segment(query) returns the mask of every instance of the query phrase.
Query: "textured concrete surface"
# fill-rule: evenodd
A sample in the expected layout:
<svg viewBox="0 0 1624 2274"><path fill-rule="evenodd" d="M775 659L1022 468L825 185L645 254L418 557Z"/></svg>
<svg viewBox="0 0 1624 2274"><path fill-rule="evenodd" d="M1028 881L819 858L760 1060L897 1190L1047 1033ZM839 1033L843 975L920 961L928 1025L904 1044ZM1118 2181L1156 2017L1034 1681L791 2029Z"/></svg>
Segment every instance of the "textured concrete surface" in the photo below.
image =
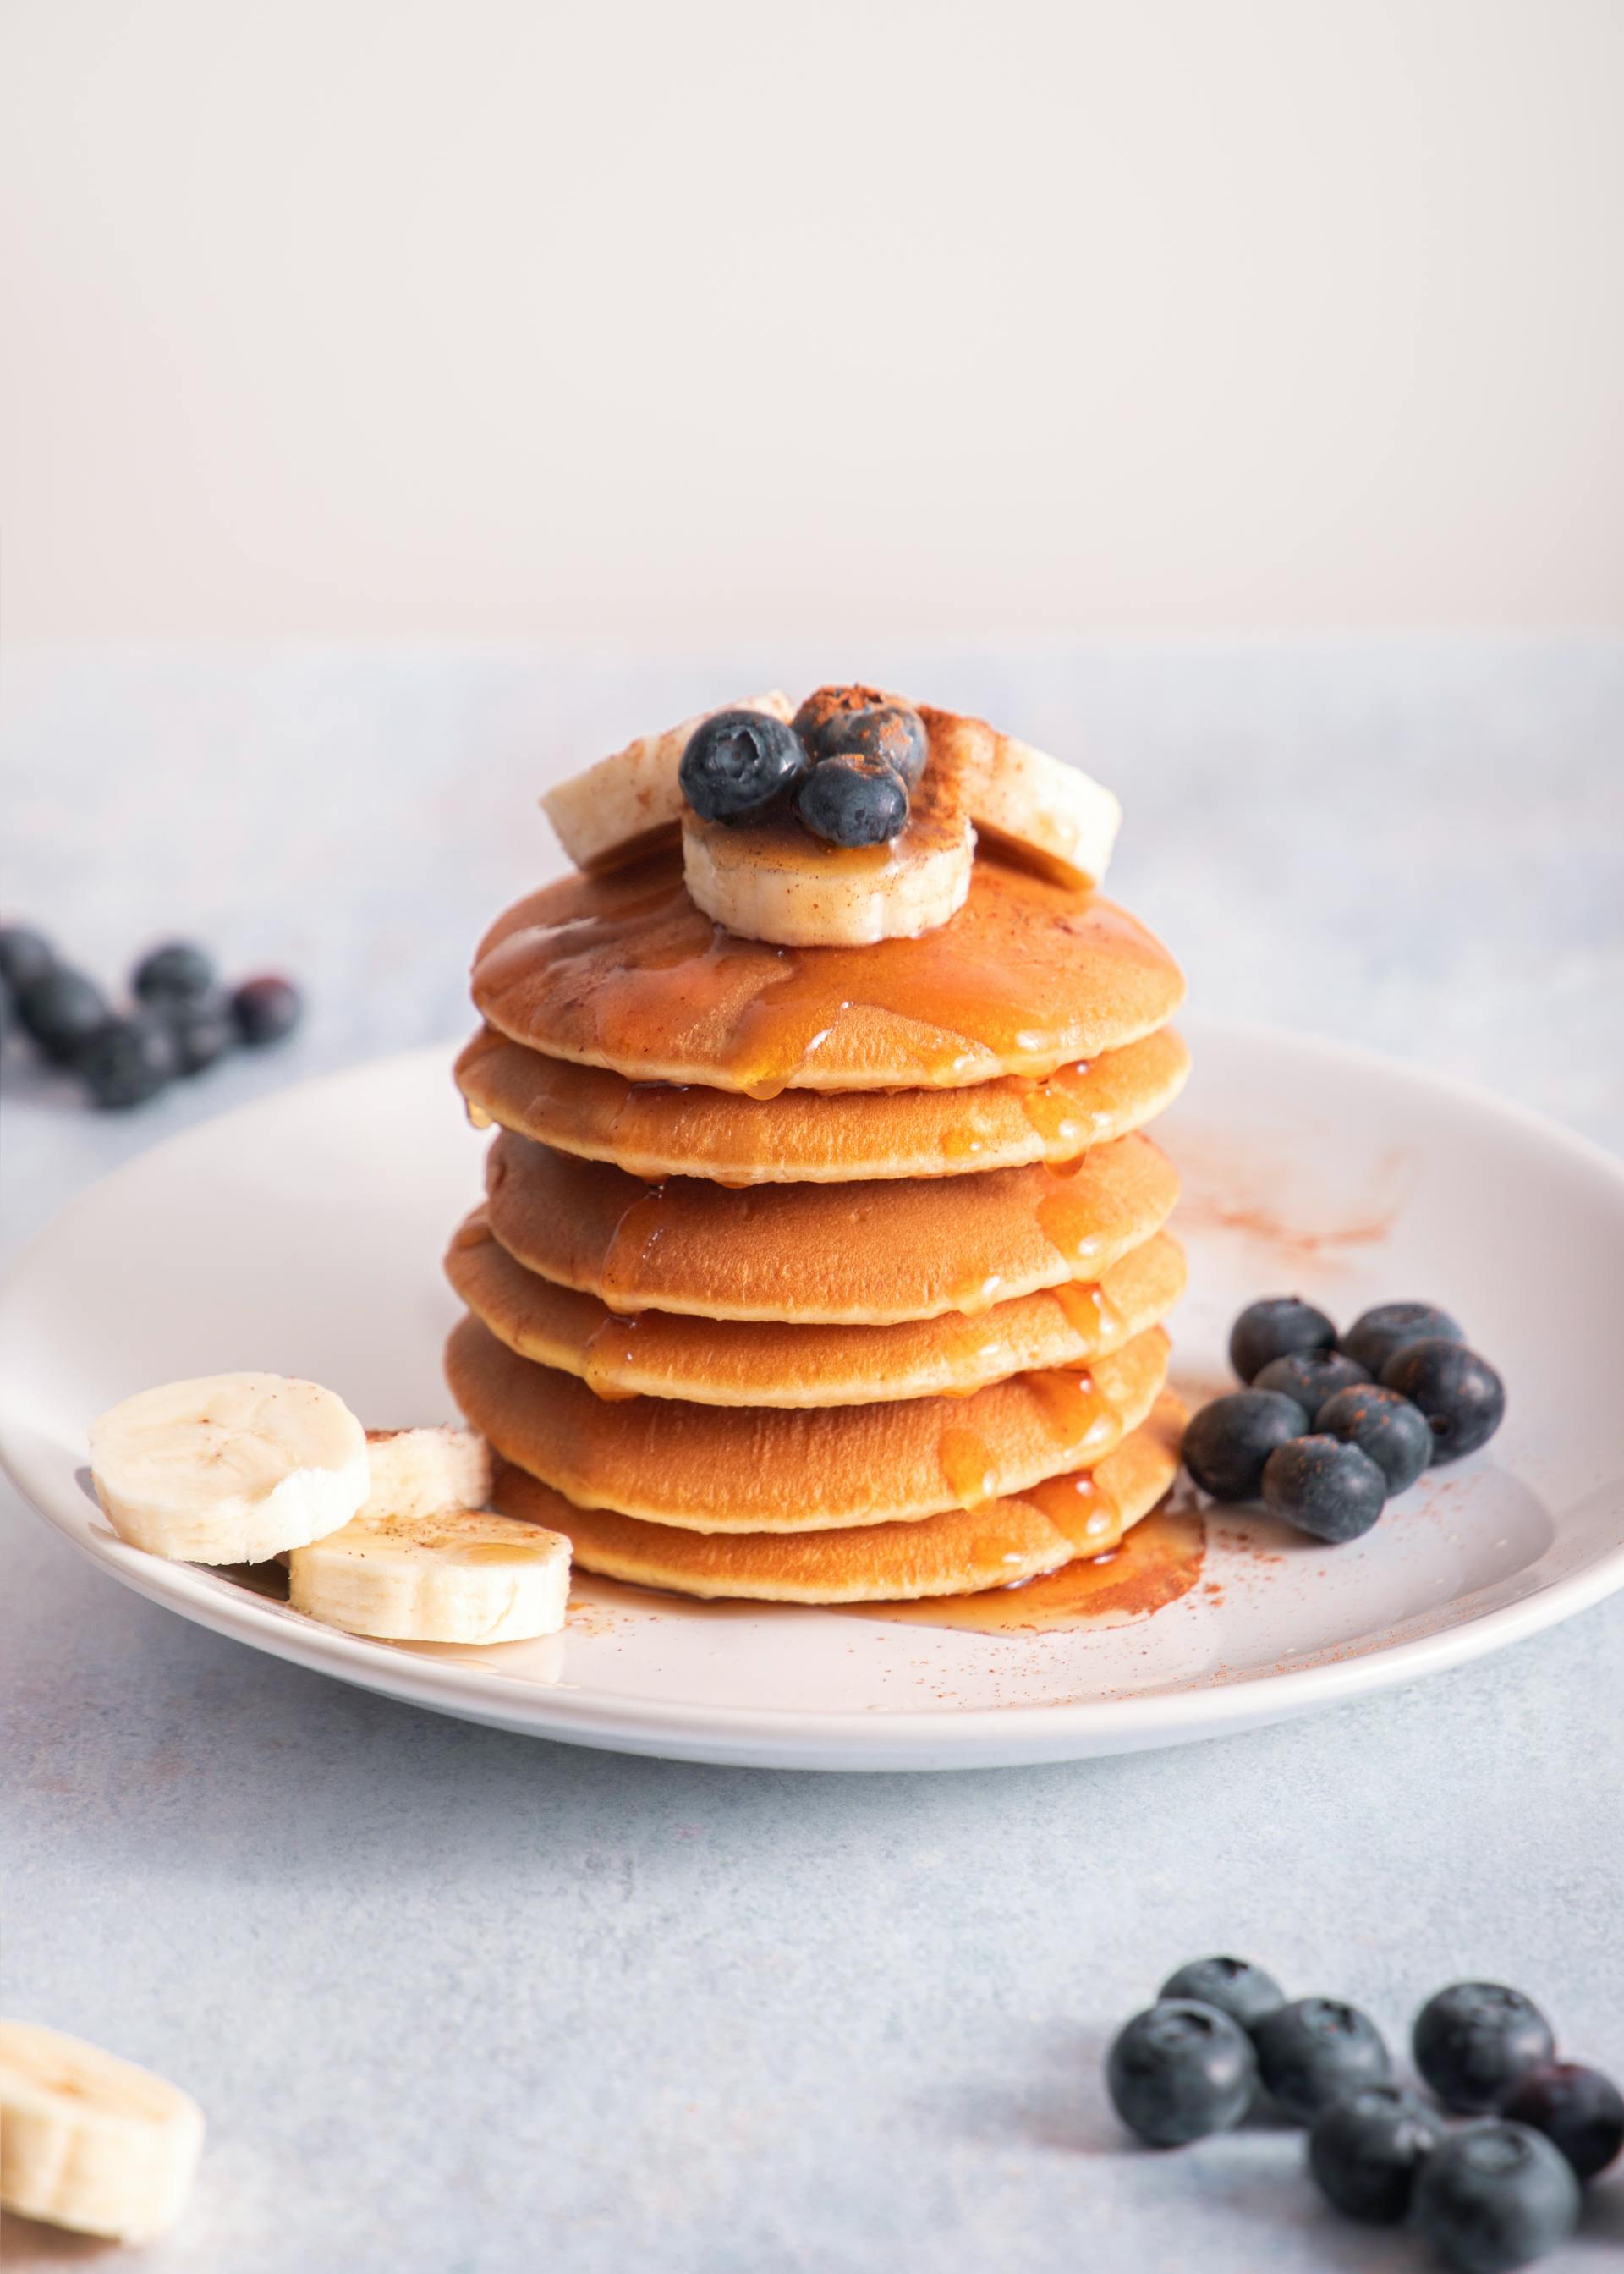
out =
<svg viewBox="0 0 1624 2274"><path fill-rule="evenodd" d="M1430 1989L1466 1973L1514 1979L1546 2004L1571 2050L1624 2068L1624 1598L1461 1673L1321 1719L1173 1752L1031 1771L847 1779L681 1767L526 1743L370 1698L215 1638L108 1584L4 1494L3 2004L160 2066L203 2099L213 2134L192 2213L139 2262L157 2274L516 2274L545 2263L575 2274L874 2274L1418 2268L1417 2245L1335 2224L1305 2187L1297 2135L1257 2127L1172 2157L1132 2151L1101 2100L1098 2057L1109 2031L1184 1957L1226 1946L1366 2006L1397 2037ZM538 783L709 695L852 666L959 702L1092 764L1123 792L1128 817L1115 886L1177 945L1203 1006L1357 1039L1461 1072L1624 1146L1624 653L1599 644L1151 647L685 663L493 652L34 656L12 663L7 704L7 900L110 976L151 937L197 929L238 965L283 964L310 981L314 1013L302 1039L126 1118L94 1118L8 1056L0 1198L8 1252L86 1180L178 1126L300 1075L459 1028L462 964L479 922L552 857L529 801ZM1624 2255L1624 2172L1613 2174L1558 2270L1599 2268ZM115 2261L13 2220L0 2238L6 2265Z"/></svg>

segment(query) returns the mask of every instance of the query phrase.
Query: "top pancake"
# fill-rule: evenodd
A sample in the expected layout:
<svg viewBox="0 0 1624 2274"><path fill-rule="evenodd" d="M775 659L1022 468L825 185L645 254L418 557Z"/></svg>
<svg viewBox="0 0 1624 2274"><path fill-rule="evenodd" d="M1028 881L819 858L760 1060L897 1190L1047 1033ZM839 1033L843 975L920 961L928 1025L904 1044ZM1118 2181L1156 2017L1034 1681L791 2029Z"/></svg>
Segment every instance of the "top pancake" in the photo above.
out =
<svg viewBox="0 0 1624 2274"><path fill-rule="evenodd" d="M961 1087L1013 1074L1045 1079L1058 1067L1123 1048L1162 1027L1183 998L1178 967L1154 937L1111 902L1028 873L982 853L976 858L967 900L951 922L916 938L892 938L859 948L778 948L724 932L692 904L669 854L605 875L568 877L529 896L502 915L481 945L472 977L473 999L487 1024L517 1043L556 1058L609 1068L634 1081L702 1084L763 1099L787 1088L841 1091Z"/></svg>
<svg viewBox="0 0 1624 2274"><path fill-rule="evenodd" d="M545 1057L486 1028L470 1041L458 1059L455 1076L474 1115L574 1156L613 1163L639 1178L700 1177L738 1186L779 1182L831 1182L954 1175L1043 1162L1059 1163L1144 1126L1176 1097L1188 1073L1188 1049L1172 1030L1165 1028L1089 1063L1064 1066L1043 1082L1013 1075L959 1088L826 1092L787 1089L775 1098L760 1100L703 1086L630 1081L610 1071Z"/></svg>

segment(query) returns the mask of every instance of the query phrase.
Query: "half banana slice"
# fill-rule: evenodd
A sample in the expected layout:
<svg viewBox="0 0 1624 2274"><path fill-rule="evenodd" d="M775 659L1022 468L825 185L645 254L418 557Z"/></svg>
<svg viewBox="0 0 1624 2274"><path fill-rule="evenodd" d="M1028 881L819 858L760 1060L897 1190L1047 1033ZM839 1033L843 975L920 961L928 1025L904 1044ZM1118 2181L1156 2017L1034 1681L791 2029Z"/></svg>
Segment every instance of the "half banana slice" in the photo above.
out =
<svg viewBox="0 0 1624 2274"><path fill-rule="evenodd" d="M788 724L794 710L785 693L774 691L698 713L669 730L635 739L622 750L601 761L544 795L540 802L568 856L583 870L613 867L632 859L680 821L687 809L679 781L680 763L689 739L703 721L722 708L758 711Z"/></svg>
<svg viewBox="0 0 1624 2274"><path fill-rule="evenodd" d="M492 1461L488 1442L477 1432L445 1426L366 1432L371 1469L370 1490L358 1513L363 1519L385 1515L412 1518L488 1506L492 1487Z"/></svg>
<svg viewBox="0 0 1624 2274"><path fill-rule="evenodd" d="M528 1523L486 1511L459 1510L428 1515L363 1515L324 1540L295 1550L289 1558L289 1602L293 1609L352 1633L387 1639L481 1645L529 1639L556 1631L564 1624L569 1582L570 1543L563 1536Z"/></svg>
<svg viewBox="0 0 1624 2274"><path fill-rule="evenodd" d="M90 1468L97 1495L116 1532L126 1541L164 1557L207 1564L260 1562L341 1527L361 1508L368 1495L371 1470L365 1431L340 1397L313 1382L269 1374L237 1373L187 1380L155 1388L126 1399L94 1422L89 1435Z"/></svg>
<svg viewBox="0 0 1624 2274"><path fill-rule="evenodd" d="M192 2180L204 2138L203 2113L189 2096L164 2078L73 2037L26 2022L0 2019L0 2205L23 2216L132 2245L147 2242L163 2233L178 2215Z"/></svg>

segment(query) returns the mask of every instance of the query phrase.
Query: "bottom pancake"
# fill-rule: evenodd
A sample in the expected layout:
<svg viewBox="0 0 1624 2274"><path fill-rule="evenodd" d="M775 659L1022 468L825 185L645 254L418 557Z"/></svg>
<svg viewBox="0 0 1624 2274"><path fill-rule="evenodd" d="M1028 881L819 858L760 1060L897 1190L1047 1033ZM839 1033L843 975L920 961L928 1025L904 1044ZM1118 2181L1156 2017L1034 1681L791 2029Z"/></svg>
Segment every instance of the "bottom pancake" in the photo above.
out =
<svg viewBox="0 0 1624 2274"><path fill-rule="evenodd" d="M1086 1476L1053 1480L1032 1495L1000 1499L910 1522L881 1524L811 1533L702 1533L574 1505L523 1471L505 1466L497 1473L493 1506L568 1535L579 1568L629 1583L701 1597L834 1605L974 1593L1054 1570L1079 1555L1101 1553L1154 1508L1177 1476L1185 1411L1176 1396L1163 1389L1147 1418Z"/></svg>

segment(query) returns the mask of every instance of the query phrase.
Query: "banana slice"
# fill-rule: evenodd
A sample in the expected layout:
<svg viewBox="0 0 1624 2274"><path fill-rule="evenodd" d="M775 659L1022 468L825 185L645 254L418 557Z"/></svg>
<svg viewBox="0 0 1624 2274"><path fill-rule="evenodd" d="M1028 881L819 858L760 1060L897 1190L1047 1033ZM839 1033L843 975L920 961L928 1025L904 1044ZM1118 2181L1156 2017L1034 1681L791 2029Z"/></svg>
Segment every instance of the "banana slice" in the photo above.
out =
<svg viewBox="0 0 1624 2274"><path fill-rule="evenodd" d="M104 1413L90 1428L91 1473L102 1505L120 1538L164 1557L210 1564L259 1562L340 1528L364 1505L369 1489L370 1461L363 1427L335 1394L312 1382L267 1374L241 1373L184 1381L139 1393Z"/></svg>
<svg viewBox="0 0 1624 2274"><path fill-rule="evenodd" d="M205 2127L202 2112L188 2095L164 2079L75 2037L29 2022L0 2019L0 2204L22 2216L132 2245L150 2241L170 2226L182 2207L200 2154Z"/></svg>
<svg viewBox="0 0 1624 2274"><path fill-rule="evenodd" d="M735 934L781 945L866 945L887 937L915 936L947 922L969 892L974 839L968 815L916 799L914 813L897 840L873 847L843 848L823 843L787 816L742 828L710 823L687 810L682 820L684 879L689 896L704 913Z"/></svg>
<svg viewBox="0 0 1624 2274"><path fill-rule="evenodd" d="M492 1490L492 1463L488 1445L477 1432L446 1427L366 1432L371 1469L371 1488L358 1513L362 1520L387 1515L410 1519L432 1517L450 1511L485 1508Z"/></svg>
<svg viewBox="0 0 1624 2274"><path fill-rule="evenodd" d="M411 1517L392 1515L361 1516L325 1539L297 1549L289 1557L290 1606L312 1617L353 1633L388 1639L478 1644L528 1639L556 1631L565 1623L571 1547L567 1538L533 1525L486 1511L461 1510Z"/></svg>
<svg viewBox="0 0 1624 2274"><path fill-rule="evenodd" d="M1114 794L1085 773L1014 738L1003 735L980 720L931 711L924 713L930 729L930 764L943 763L958 775L966 806L979 832L1018 847L1071 887L1096 888L1109 867L1121 819L1121 806Z"/></svg>
<svg viewBox="0 0 1624 2274"><path fill-rule="evenodd" d="M718 709L753 709L789 723L794 710L785 694L774 691L705 711L662 733L642 737L545 794L540 802L567 855L583 870L615 866L635 857L662 832L676 825L687 809L679 782L679 770L685 746L699 725Z"/></svg>
<svg viewBox="0 0 1624 2274"><path fill-rule="evenodd" d="M685 804L678 779L682 750L698 719L636 742L551 793L542 801L567 851L582 868L605 867L634 857L661 829L681 823L685 881L691 899L713 920L739 935L785 945L864 945L889 937L913 937L948 921L966 898L976 832L1016 851L1072 888L1096 887L1108 868L1122 814L1116 797L1080 771L973 719L921 707L929 738L929 757L906 828L891 844L850 850L825 845L784 813L741 827L705 822ZM745 704L787 719L793 715L786 697L776 693Z"/></svg>

